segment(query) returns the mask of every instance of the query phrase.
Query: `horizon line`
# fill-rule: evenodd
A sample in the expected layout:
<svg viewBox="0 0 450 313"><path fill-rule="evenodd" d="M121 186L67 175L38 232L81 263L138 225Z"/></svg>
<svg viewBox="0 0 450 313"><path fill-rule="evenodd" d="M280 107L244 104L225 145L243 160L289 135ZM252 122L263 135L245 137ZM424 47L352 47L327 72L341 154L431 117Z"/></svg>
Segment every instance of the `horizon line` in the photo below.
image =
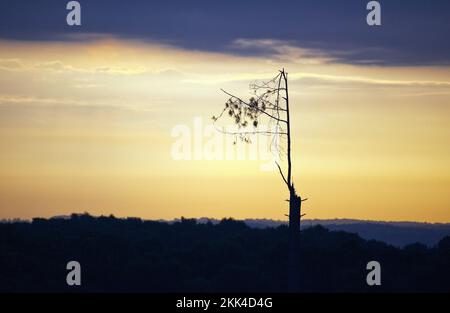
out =
<svg viewBox="0 0 450 313"><path fill-rule="evenodd" d="M20 218L16 217L8 218L1 218L0 223L21 222L31 222L35 219L45 219L49 220L54 219L68 219L75 215L76 216L88 215L94 218L109 217L126 220L127 219L138 219L142 221L150 221L170 223L177 222L183 219L194 220L198 221L199 220L220 221L228 219L245 222L248 221L268 221L283 224L287 224L289 220L283 220L267 218L250 217L244 218L236 218L231 216L221 217L220 218L203 216L199 217L188 217L182 216L169 219L160 218L148 219L137 216L117 216L112 213L106 214L94 215L88 212L77 213L77 211L69 214L55 215L47 217L41 216L37 216L29 218ZM314 218L301 220L301 222L333 222L331 221L340 222L363 223L408 224L417 224L440 225L450 225L450 222L434 222L424 221L402 220L376 220L352 218L327 218L323 219L319 218Z"/></svg>

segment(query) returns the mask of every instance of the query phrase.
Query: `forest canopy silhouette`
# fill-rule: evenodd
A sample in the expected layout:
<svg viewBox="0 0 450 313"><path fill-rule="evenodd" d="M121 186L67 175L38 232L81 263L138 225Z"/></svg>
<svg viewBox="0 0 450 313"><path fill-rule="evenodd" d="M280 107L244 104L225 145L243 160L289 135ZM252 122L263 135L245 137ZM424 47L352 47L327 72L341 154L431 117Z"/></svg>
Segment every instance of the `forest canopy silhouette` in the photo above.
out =
<svg viewBox="0 0 450 313"><path fill-rule="evenodd" d="M284 226L262 229L250 228L245 223L225 218L219 224L199 223L195 220L187 219L172 223L142 220L137 218L93 217L87 214L79 215L73 214L70 219L35 219L31 222L0 223L0 291L14 292L25 291L48 292L77 291L100 292L249 292L257 291L282 292L287 290L287 260L288 228ZM332 232L320 225L302 230L301 259L300 269L302 279L299 285L301 291L312 292L421 292L427 291L448 292L450 288L450 237L443 238L436 246L429 248L421 244L412 244L401 249L376 241L367 241L354 234L343 232ZM70 287L65 283L66 263L74 259L82 263L82 286ZM366 263L377 259L382 265L382 286L369 287L366 283Z"/></svg>

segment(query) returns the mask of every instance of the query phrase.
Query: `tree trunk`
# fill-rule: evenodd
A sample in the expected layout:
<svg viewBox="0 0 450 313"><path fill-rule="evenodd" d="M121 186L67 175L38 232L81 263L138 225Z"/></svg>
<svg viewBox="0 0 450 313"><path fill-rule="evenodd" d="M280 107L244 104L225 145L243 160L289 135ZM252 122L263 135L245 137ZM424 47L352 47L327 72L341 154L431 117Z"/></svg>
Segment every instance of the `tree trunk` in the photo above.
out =
<svg viewBox="0 0 450 313"><path fill-rule="evenodd" d="M288 259L288 292L299 292L300 272L300 230L301 208L301 199L293 190L290 195L289 208L289 236Z"/></svg>

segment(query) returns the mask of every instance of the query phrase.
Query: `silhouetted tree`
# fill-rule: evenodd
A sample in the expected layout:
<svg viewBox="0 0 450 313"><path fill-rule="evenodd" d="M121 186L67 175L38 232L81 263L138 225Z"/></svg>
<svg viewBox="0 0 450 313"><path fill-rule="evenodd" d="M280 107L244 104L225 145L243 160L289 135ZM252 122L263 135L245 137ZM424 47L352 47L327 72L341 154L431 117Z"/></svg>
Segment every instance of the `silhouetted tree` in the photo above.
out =
<svg viewBox="0 0 450 313"><path fill-rule="evenodd" d="M295 189L292 177L292 162L291 155L292 147L290 109L288 82L288 74L283 68L275 77L268 81L262 82L256 82L250 85L250 89L254 95L246 101L222 89L225 94L229 96L224 108L220 115L211 119L215 122L225 115L228 115L238 127L238 131L234 132L222 130L223 133L233 135L247 143L251 142L250 136L258 134L263 135L272 136L271 150L274 146L279 156L286 159L287 163L287 174L282 168L278 162L276 162L279 172L289 192L289 233L288 268L288 287L290 291L295 291L299 290L300 238L300 221L302 216L301 211L301 203L308 199L302 199ZM264 121L268 129L260 129Z"/></svg>

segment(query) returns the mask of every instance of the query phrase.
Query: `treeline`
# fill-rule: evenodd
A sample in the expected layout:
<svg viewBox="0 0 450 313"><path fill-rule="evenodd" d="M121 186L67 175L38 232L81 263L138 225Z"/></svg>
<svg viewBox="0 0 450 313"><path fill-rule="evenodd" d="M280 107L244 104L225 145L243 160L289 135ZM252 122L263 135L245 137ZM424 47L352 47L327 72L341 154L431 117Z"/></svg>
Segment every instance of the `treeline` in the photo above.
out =
<svg viewBox="0 0 450 313"><path fill-rule="evenodd" d="M285 226L263 229L250 228L242 222L226 219L215 225L211 223L199 224L194 220L184 219L173 224L135 219L119 219L112 217L95 217L85 215L72 215L70 219L34 219L32 223L21 222L0 224L0 292L64 292L71 291L102 292L248 292L256 291L273 292L286 292L287 272L286 274L288 232ZM409 245L401 249L376 241L367 241L354 234L343 232L332 232L321 226L315 226L302 231L301 242L301 290L307 292L450 292L450 237L444 237L433 249L421 244ZM366 284L366 264L373 259L381 264L382 286L371 287ZM81 264L82 285L70 288L66 283L66 263L75 260Z"/></svg>

